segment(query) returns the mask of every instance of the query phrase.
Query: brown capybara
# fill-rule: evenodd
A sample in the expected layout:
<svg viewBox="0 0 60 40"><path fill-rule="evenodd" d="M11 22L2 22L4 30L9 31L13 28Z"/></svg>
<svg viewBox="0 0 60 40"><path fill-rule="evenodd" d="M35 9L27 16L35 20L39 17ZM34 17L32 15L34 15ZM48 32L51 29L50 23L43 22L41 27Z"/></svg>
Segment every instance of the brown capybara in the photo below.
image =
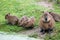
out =
<svg viewBox="0 0 60 40"><path fill-rule="evenodd" d="M10 13L9 13L5 15L5 19L6 19L8 23L13 25L17 24L17 23L19 19L15 16L10 15Z"/></svg>
<svg viewBox="0 0 60 40"><path fill-rule="evenodd" d="M30 17L27 22L27 24L23 27L31 29L34 28L35 18L34 17Z"/></svg>
<svg viewBox="0 0 60 40"><path fill-rule="evenodd" d="M28 17L27 16L23 16L18 22L18 26L25 26L26 23L27 25Z"/></svg>
<svg viewBox="0 0 60 40"><path fill-rule="evenodd" d="M52 13L54 12L49 12L53 17L56 22L60 22L60 14Z"/></svg>
<svg viewBox="0 0 60 40"><path fill-rule="evenodd" d="M53 18L49 13L50 12L44 12L42 16L39 21L39 27L41 28L40 32L43 34L47 32L47 33L51 33L52 32L55 25L55 22Z"/></svg>

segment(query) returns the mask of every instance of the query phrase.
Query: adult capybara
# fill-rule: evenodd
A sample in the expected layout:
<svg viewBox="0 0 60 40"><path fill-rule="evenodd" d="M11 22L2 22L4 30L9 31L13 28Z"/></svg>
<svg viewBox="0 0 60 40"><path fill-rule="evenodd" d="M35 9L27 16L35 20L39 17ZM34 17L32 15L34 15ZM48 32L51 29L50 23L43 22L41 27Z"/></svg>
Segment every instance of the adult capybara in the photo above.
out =
<svg viewBox="0 0 60 40"><path fill-rule="evenodd" d="M53 17L56 22L60 22L60 14L57 14L53 12L49 12Z"/></svg>
<svg viewBox="0 0 60 40"><path fill-rule="evenodd" d="M13 25L17 24L17 23L19 19L15 16L10 15L10 13L9 13L5 15L5 19L6 19L8 23Z"/></svg>
<svg viewBox="0 0 60 40"><path fill-rule="evenodd" d="M39 22L39 27L41 28L40 32L43 34L47 32L47 33L51 33L51 30L52 32L55 25L55 22L53 18L49 13L50 12L43 12L43 14L40 19Z"/></svg>
<svg viewBox="0 0 60 40"><path fill-rule="evenodd" d="M23 27L31 29L34 28L35 18L36 17L30 17L27 22L27 24Z"/></svg>
<svg viewBox="0 0 60 40"><path fill-rule="evenodd" d="M25 26L26 23L27 25L28 17L27 16L23 16L20 20L19 18L18 25L19 26Z"/></svg>

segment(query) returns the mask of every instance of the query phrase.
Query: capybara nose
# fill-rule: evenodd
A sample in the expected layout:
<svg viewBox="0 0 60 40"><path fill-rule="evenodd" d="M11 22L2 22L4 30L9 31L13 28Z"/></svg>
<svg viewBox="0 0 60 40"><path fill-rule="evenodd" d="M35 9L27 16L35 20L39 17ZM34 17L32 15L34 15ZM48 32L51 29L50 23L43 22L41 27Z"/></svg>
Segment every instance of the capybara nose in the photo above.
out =
<svg viewBox="0 0 60 40"><path fill-rule="evenodd" d="M45 18L46 23L47 22L47 18Z"/></svg>

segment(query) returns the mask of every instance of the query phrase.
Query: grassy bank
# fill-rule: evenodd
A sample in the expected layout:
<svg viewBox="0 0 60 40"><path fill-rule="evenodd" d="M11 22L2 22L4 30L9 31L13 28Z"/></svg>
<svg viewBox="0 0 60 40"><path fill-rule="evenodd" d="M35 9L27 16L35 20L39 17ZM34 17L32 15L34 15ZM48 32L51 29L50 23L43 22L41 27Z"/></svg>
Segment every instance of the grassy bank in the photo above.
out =
<svg viewBox="0 0 60 40"><path fill-rule="evenodd" d="M18 32L26 29L24 29L24 28L16 26L17 25L12 26L14 25L7 25L7 23L5 19L5 15L8 13L12 13L11 14L16 16L20 18L25 15L29 17L32 16L34 16L36 18L35 27L38 26L39 17L42 15L41 11L46 10L44 9L48 9L43 7L44 6L39 6L35 4L37 2L34 0L0 0L0 31L9 32ZM52 35L51 40L59 40L60 38L60 22L56 22L56 27L55 25L56 30L55 32L57 34L53 36ZM59 9L58 5L54 5L55 10L54 11L54 12L59 13L60 13L60 7ZM44 39L49 40L49 36L48 36Z"/></svg>

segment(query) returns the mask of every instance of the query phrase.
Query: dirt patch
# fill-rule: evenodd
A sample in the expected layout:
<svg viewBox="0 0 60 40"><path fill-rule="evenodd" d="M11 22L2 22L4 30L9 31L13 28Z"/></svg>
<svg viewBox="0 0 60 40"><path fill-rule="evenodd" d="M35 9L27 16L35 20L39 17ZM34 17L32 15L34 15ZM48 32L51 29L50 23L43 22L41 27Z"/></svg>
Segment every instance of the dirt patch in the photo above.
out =
<svg viewBox="0 0 60 40"><path fill-rule="evenodd" d="M53 7L53 3L46 2L44 1L40 1L42 2L38 2L35 4L42 6L43 6L52 10L55 9Z"/></svg>
<svg viewBox="0 0 60 40"><path fill-rule="evenodd" d="M39 28L35 28L33 29L26 30L19 32L22 34L29 35L39 32Z"/></svg>
<svg viewBox="0 0 60 40"><path fill-rule="evenodd" d="M20 34L21 34L29 36L35 36L35 34L37 38L41 39L45 37L45 33L44 35L41 35L39 26L38 28L36 28L29 30L25 30L17 33Z"/></svg>

